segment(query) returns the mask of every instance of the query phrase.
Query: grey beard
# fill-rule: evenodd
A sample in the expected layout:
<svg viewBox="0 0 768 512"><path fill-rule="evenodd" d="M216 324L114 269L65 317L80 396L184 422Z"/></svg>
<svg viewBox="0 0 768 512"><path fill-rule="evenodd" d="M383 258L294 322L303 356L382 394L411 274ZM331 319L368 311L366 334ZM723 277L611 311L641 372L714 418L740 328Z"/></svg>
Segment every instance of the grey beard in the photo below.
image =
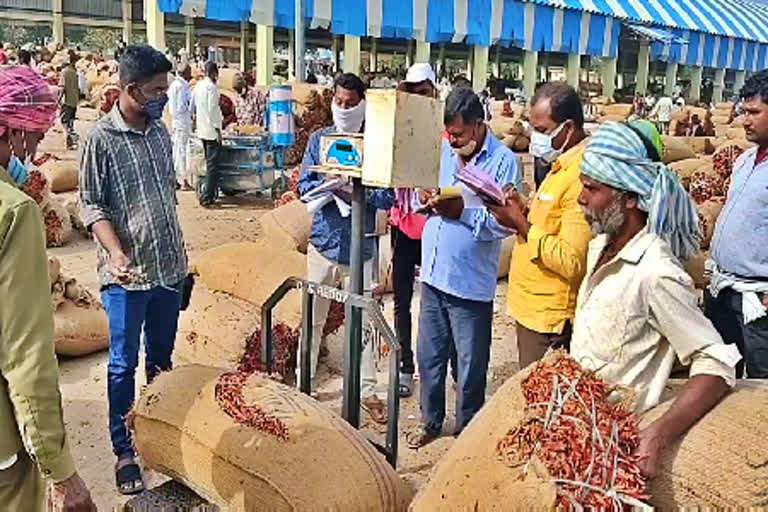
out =
<svg viewBox="0 0 768 512"><path fill-rule="evenodd" d="M611 239L616 236L624 223L625 219L625 215L621 208L621 196L617 195L609 206L605 208L602 212L598 212L582 207L585 218L591 229L594 235L606 234Z"/></svg>

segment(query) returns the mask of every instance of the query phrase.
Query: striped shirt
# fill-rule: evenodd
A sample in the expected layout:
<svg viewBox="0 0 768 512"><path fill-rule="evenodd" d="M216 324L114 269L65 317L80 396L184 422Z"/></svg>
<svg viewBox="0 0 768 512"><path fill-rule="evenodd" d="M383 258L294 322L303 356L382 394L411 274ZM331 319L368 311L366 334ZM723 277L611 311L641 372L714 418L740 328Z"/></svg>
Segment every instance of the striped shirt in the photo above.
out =
<svg viewBox="0 0 768 512"><path fill-rule="evenodd" d="M170 136L161 120L149 121L143 132L128 127L117 105L92 127L83 150L80 171L81 218L88 227L101 220L110 220L124 252L131 262L129 269L134 277L127 283L118 281L109 270L109 253L99 244L97 249L99 278L102 287L117 283L129 290L147 290L157 286L174 287L184 279L187 273L187 259L176 209L175 180Z"/></svg>

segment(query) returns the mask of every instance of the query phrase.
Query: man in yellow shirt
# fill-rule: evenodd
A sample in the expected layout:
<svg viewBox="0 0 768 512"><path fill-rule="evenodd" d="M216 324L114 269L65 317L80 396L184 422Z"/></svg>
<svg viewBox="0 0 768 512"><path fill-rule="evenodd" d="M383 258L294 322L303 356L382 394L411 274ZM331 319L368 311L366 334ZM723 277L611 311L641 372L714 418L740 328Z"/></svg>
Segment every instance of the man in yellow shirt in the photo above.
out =
<svg viewBox="0 0 768 512"><path fill-rule="evenodd" d="M517 341L521 368L541 358L549 348L568 348L571 335L577 293L585 271L587 245L593 236L577 201L582 188L579 178L585 138L583 109L578 95L573 88L563 83L548 83L541 87L533 97L530 118L532 127L531 152L535 157L552 164L552 168L537 191L526 217L524 202L514 191L509 194L513 199L506 206L490 208L500 223L518 231L518 240L512 256L509 278L507 311L517 322Z"/></svg>
<svg viewBox="0 0 768 512"><path fill-rule="evenodd" d="M42 217L36 202L16 187L26 175L26 161L34 155L38 144L55 119L57 103L48 86L39 74L27 67L2 67L0 71L0 420L0 511L44 512L46 484L50 483L53 510L67 512L89 512L97 510L87 489L77 473L67 445L58 381L59 375L53 340L54 325Z"/></svg>

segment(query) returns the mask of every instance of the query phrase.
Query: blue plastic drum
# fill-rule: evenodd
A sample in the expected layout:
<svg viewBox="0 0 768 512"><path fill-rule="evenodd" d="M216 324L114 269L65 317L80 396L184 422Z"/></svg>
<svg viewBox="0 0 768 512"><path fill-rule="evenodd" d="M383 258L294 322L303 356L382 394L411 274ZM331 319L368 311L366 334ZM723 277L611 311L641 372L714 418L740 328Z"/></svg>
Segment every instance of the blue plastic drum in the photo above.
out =
<svg viewBox="0 0 768 512"><path fill-rule="evenodd" d="M294 141L294 123L292 103L292 87L287 85L275 85L270 88L269 106L268 110L269 126L269 130L273 146L284 147L293 145Z"/></svg>

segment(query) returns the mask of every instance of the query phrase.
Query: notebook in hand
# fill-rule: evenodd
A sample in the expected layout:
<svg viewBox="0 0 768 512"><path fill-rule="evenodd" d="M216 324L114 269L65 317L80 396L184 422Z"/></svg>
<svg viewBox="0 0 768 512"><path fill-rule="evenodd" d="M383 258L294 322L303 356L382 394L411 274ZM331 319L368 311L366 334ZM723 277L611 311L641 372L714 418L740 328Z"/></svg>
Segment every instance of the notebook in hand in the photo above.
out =
<svg viewBox="0 0 768 512"><path fill-rule="evenodd" d="M501 187L493 180L491 176L472 165L467 165L463 168L458 170L455 175L457 179L477 195L485 202L498 205L505 205L505 194Z"/></svg>

